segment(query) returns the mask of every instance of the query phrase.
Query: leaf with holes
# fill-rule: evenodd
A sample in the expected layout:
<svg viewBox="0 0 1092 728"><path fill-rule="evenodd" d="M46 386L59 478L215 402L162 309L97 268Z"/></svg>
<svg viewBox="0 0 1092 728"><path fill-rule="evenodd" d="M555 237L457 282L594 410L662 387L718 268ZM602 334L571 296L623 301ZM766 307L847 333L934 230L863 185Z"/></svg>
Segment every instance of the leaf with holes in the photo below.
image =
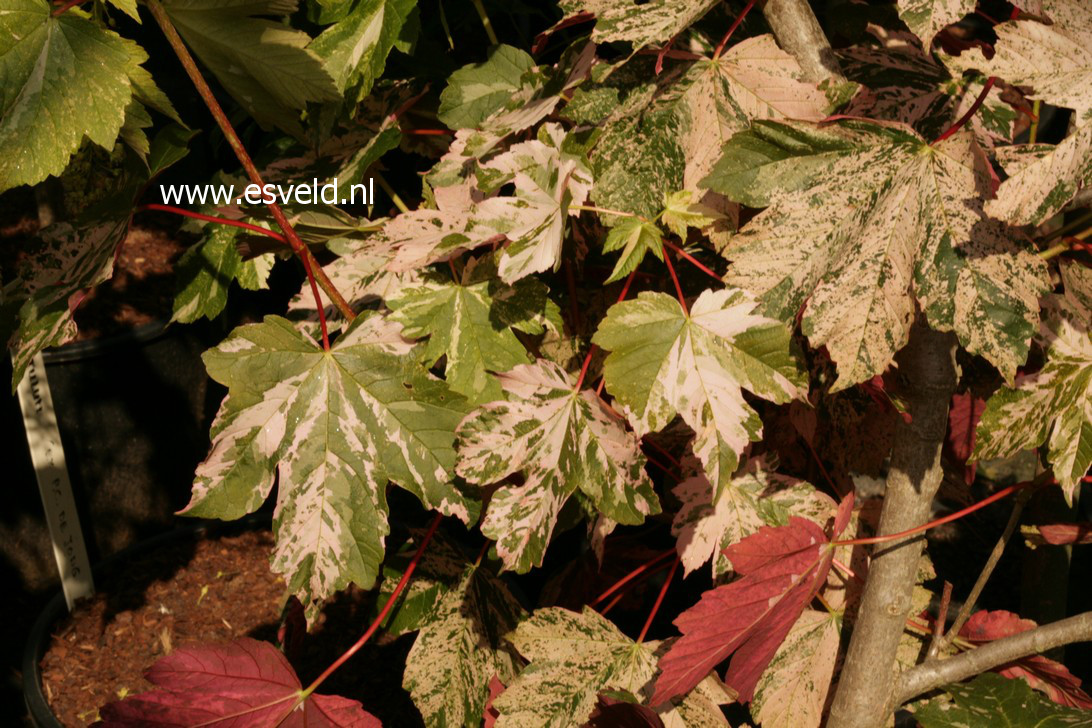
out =
<svg viewBox="0 0 1092 728"><path fill-rule="evenodd" d="M1047 286L1044 263L1027 250L1028 241L982 212L982 201L992 190L992 172L987 158L967 132L932 145L904 125L853 120L821 126L795 122L759 122L733 138L708 181L715 190L753 206L769 206L734 237L727 282L760 295L764 312L790 322L806 304L801 327L813 347L825 346L839 369L833 392L882 374L907 340L918 302L934 329L956 332L963 347L986 358L1010 381L1026 357L1038 319L1038 296Z"/></svg>
<svg viewBox="0 0 1092 728"><path fill-rule="evenodd" d="M960 20L975 10L975 0L898 0L898 15L911 31L921 39L924 48L929 49L936 34L945 27Z"/></svg>
<svg viewBox="0 0 1092 728"><path fill-rule="evenodd" d="M694 475L675 486L673 493L681 504L672 522L672 534L677 537L676 547L686 574L711 561L713 577L721 577L733 568L724 550L763 527L787 525L790 516L804 517L823 527L836 508L834 501L808 483L770 471L763 458L752 458L740 469L718 495L704 474Z"/></svg>
<svg viewBox="0 0 1092 728"><path fill-rule="evenodd" d="M313 614L316 602L353 583L369 589L376 579L388 528L385 483L389 479L417 495L426 506L469 521L470 505L452 483L454 427L464 413L464 401L419 366L414 345L402 337L400 327L375 313L363 313L327 353L286 319L270 316L262 323L241 327L203 357L211 377L229 388L213 426L212 452L198 468L187 515L233 519L257 509L268 496L276 475L280 474L274 525L277 541L271 564Z"/></svg>
<svg viewBox="0 0 1092 728"><path fill-rule="evenodd" d="M586 722L596 706L599 693L607 691L623 691L635 696L643 696L656 671L655 655L648 645L638 644L618 630L613 624L588 607L579 613L556 607L537 610L509 635L509 641L530 663L493 703L500 714L496 728L533 728L537 726L568 727L577 728Z"/></svg>
<svg viewBox="0 0 1092 728"><path fill-rule="evenodd" d="M1074 130L1049 153L1018 170L1001 184L996 199L986 204L988 213L1017 225L1039 224L1062 209L1078 192L1092 183L1092 7L1079 1L1049 0L1042 3L1047 14L1060 14L1064 22L1048 25L1028 20L1009 21L994 27L998 37L995 55L988 61L979 49L971 49L949 63L958 68L974 68L1012 84L1033 89L1032 97L1054 105L1074 109Z"/></svg>
<svg viewBox="0 0 1092 728"><path fill-rule="evenodd" d="M840 643L841 615L807 609L797 619L760 678L755 689L753 704L753 716L765 728L819 728L827 695L831 684Z"/></svg>
<svg viewBox="0 0 1092 728"><path fill-rule="evenodd" d="M990 397L977 429L977 441L972 457L977 460L1007 457L1023 449L1048 444L1047 458L1067 498L1072 499L1083 477L1092 465L1092 345L1087 334L1092 323L1092 311L1088 304L1092 296L1092 272L1077 263L1062 267L1062 279L1065 285L1065 294L1052 296L1047 303L1047 315L1042 324L1039 335L1046 352L1046 362L1040 371L1019 378L1014 386L1003 388Z"/></svg>
<svg viewBox="0 0 1092 728"><path fill-rule="evenodd" d="M661 672L650 704L657 705L690 691L720 662L732 657L724 682L737 692L741 702L749 702L762 675L805 608L826 581L834 551L822 529L811 521L793 516L786 526L766 527L727 549L727 554L740 578L733 582L704 593L699 603L679 615L675 621L683 636L673 644L659 662ZM854 498L849 497L840 504L833 526L832 539L837 538L848 524Z"/></svg>
<svg viewBox="0 0 1092 728"><path fill-rule="evenodd" d="M526 278L510 286L496 278L496 267L489 258L469 259L462 273L460 282L454 283L448 273L426 275L420 284L406 286L389 297L386 304L394 311L390 319L403 325L405 335L411 338L430 337L420 352L424 363L431 367L446 355L445 379L452 388L475 403L494 401L503 397L500 385L491 372L503 372L532 361L526 350L515 335L513 329L532 334L543 333L548 306L547 289L540 281Z"/></svg>
<svg viewBox="0 0 1092 728"><path fill-rule="evenodd" d="M803 382L790 348L790 333L784 325L755 313L756 303L746 292L734 288L703 292L687 313L671 295L643 291L637 299L612 305L592 340L610 353L603 366L607 388L621 405L639 436L665 428L677 414L696 432L694 451L701 460L718 496L729 484L745 445L761 436L761 420L743 397L744 388L757 396L780 403L796 397Z"/></svg>
<svg viewBox="0 0 1092 728"><path fill-rule="evenodd" d="M100 712L101 720L93 725L103 728L185 728L198 725L214 728L265 728L274 725L284 728L381 728L381 722L362 708L359 702L336 696L305 694L295 672L284 655L269 643L243 638L227 644L184 646L157 661L145 674L146 680L160 688L105 705Z"/></svg>
<svg viewBox="0 0 1092 728"><path fill-rule="evenodd" d="M496 549L506 568L523 573L540 565L562 506L578 487L601 514L623 524L640 524L645 517L659 512L659 503L646 472L637 439L624 428L624 423L609 411L591 390L576 390L570 377L558 365L541 360L533 365L522 365L498 377L508 399L481 406L459 425L459 460L456 471L470 482L485 485L499 482L511 474L522 473L525 481L519 486L504 485L494 493L481 527L483 534L496 541Z"/></svg>

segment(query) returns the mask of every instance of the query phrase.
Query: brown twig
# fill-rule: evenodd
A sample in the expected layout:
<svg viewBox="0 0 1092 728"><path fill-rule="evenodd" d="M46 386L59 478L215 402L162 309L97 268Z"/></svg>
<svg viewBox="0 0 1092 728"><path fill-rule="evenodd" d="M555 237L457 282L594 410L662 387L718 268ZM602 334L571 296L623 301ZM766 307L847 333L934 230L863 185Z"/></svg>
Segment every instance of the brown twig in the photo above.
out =
<svg viewBox="0 0 1092 728"><path fill-rule="evenodd" d="M932 659L938 654L944 635L944 627L946 623L952 594L952 583L946 580L944 583L941 599L933 629L927 659Z"/></svg>

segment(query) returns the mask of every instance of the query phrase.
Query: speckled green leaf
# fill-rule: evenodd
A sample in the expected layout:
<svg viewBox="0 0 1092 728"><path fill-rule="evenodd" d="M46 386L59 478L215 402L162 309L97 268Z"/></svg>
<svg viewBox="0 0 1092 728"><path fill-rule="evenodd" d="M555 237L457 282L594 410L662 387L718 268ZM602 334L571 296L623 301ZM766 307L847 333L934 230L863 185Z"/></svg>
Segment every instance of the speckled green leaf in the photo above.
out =
<svg viewBox="0 0 1092 728"><path fill-rule="evenodd" d="M416 0L359 0L347 15L325 30L308 47L322 59L326 69L341 92L349 91L357 102L368 95L376 79L382 74L387 58L410 14L416 7Z"/></svg>
<svg viewBox="0 0 1092 728"><path fill-rule="evenodd" d="M406 286L387 299L387 304L394 312L391 319L403 325L405 335L411 338L430 337L420 353L429 367L446 355L445 379L452 388L475 403L493 401L503 398L500 384L490 372L503 372L532 361L525 348L513 333L512 328L530 333L541 333L548 300L546 286L535 279L524 279L510 286L496 278L496 269L489 259L470 259L463 271L461 281L456 284L447 272L429 275L418 285Z"/></svg>
<svg viewBox="0 0 1092 728"><path fill-rule="evenodd" d="M525 481L519 486L504 485L494 493L481 527L482 533L496 541L497 552L507 569L525 572L541 563L562 506L578 488L600 513L622 524L639 524L647 515L659 513L659 504L644 468L637 440L590 390L574 390L574 381L558 365L542 360L533 365L522 365L498 377L508 399L481 406L460 424L458 473L472 483L484 485L499 482L512 473L522 473Z"/></svg>
<svg viewBox="0 0 1092 728"><path fill-rule="evenodd" d="M743 399L743 389L773 402L785 402L796 396L804 381L790 350L790 332L783 324L754 313L757 303L744 290L705 290L686 313L674 298L663 293L642 292L637 299L612 305L592 341L610 353L604 364L605 385L621 406L638 435L661 430L678 414L697 433L694 448L718 494L729 485L745 445L761 437L762 423L757 413Z"/></svg>
<svg viewBox="0 0 1092 728"><path fill-rule="evenodd" d="M76 12L53 17L51 5L45 0L0 0L0 192L23 184L35 184L50 175L59 175L85 138L106 149L112 148L123 123L131 92L126 70L130 59L124 40Z"/></svg>
<svg viewBox="0 0 1092 728"><path fill-rule="evenodd" d="M643 696L656 671L656 658L650 646L636 643L599 614L586 606L581 614L557 607L537 610L509 636L510 642L530 663L493 704L500 713L496 728L577 727L584 725L596 705L598 694L607 691L624 691L636 696Z"/></svg>
<svg viewBox="0 0 1092 728"><path fill-rule="evenodd" d="M1077 263L1061 269L1066 293L1053 296L1047 301L1047 313L1040 330L1040 340L1046 350L1047 362L1039 371L1018 379L1014 387L1005 387L990 397L977 429L974 459L988 459L1011 456L1020 450L1048 443L1047 458L1068 500L1072 500L1082 478L1092 464L1092 346L1088 334L1092 319L1092 272Z"/></svg>
<svg viewBox="0 0 1092 728"><path fill-rule="evenodd" d="M1083 2L1055 2L1046 6L1047 12L1061 12L1064 22L1047 25L1029 20L1009 21L996 26L996 54L987 61L979 49L971 49L949 63L959 69L971 67L1015 85L1032 87L1032 98L1075 110L1075 129L1049 154L1026 166L1003 182L997 192L997 199L986 205L990 214L1018 225L1039 224L1063 208L1078 191L1092 183L1092 7Z"/></svg>
<svg viewBox="0 0 1092 728"><path fill-rule="evenodd" d="M428 506L469 521L469 506L450 482L455 426L463 412L464 401L417 364L413 345L401 336L400 327L375 313L363 313L328 353L286 319L270 316L262 323L242 327L204 357L210 375L229 389L212 428L212 452L198 467L187 515L235 519L261 506L279 473L275 528L277 543L271 562L301 600L309 606L353 582L368 589L375 581L387 531L385 485L388 478L414 493Z"/></svg>
<svg viewBox="0 0 1092 728"><path fill-rule="evenodd" d="M1009 728L1092 728L1092 711L1064 707L1048 700L1034 692L1022 678L1010 679L988 672L967 683L949 685L943 689L950 697L935 698L913 715L924 728L976 728L987 725Z"/></svg>
<svg viewBox="0 0 1092 728"><path fill-rule="evenodd" d="M725 255L732 261L726 281L759 295L765 312L791 322L807 300L802 327L813 346L826 346L840 373L833 389L840 390L883 372L906 341L915 312L915 297L936 329L955 330L963 346L993 363L1009 381L1025 359L1038 320L1037 297L1047 286L1044 263L1028 251L1027 240L983 213L982 206L991 189L991 171L984 153L967 132L933 145L901 124L850 121L822 128L799 122L759 122L730 141L713 188L770 206L742 229ZM749 177L754 191L738 195Z"/></svg>
<svg viewBox="0 0 1092 728"><path fill-rule="evenodd" d="M630 42L635 50L649 44L670 39L702 17L719 0L652 0L639 4L629 0L561 0L560 5L567 16L583 13L592 13L596 18L596 24L591 37L597 43L620 41Z"/></svg>

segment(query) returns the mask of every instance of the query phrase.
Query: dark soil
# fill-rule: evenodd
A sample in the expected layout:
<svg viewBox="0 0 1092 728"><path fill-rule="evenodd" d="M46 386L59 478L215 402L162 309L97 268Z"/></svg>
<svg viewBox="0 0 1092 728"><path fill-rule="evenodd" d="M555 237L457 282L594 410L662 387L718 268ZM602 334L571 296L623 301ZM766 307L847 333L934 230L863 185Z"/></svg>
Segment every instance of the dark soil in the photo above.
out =
<svg viewBox="0 0 1092 728"><path fill-rule="evenodd" d="M98 707L123 695L142 692L154 688L141 676L160 656L189 643L226 641L245 636L276 642L286 595L283 581L269 571L268 560L274 539L267 530L214 539L191 540L159 549L126 564L98 582L99 593L58 624L41 665L43 690L64 726L84 727L96 720ZM400 688L402 665L414 637L392 639L379 636L328 680L318 692L339 694L359 700L387 726L421 726L421 721L407 694ZM330 603L290 657L304 685L314 678L362 633L372 617L373 595L352 589Z"/></svg>

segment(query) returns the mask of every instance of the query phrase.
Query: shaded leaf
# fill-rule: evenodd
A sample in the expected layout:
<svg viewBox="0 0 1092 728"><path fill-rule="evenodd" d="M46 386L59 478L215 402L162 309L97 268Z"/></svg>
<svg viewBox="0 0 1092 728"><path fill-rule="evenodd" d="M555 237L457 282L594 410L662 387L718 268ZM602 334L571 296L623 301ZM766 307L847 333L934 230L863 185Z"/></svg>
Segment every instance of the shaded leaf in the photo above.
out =
<svg viewBox="0 0 1092 728"><path fill-rule="evenodd" d="M285 657L273 645L247 638L242 638L228 644L185 646L158 660L144 677L160 689L135 695L103 707L100 712L101 721L94 724L103 728L186 728L197 725L219 728L267 728L272 725L290 728L381 728L381 722L363 709L358 701L318 694L304 695L300 681Z"/></svg>
<svg viewBox="0 0 1092 728"><path fill-rule="evenodd" d="M524 77L535 67L534 59L524 51L502 44L491 49L487 60L481 63L468 65L457 70L448 77L447 85L441 95L438 119L451 129L477 128L487 117L504 108L509 99L527 83Z"/></svg>
<svg viewBox="0 0 1092 728"><path fill-rule="evenodd" d="M369 95L375 81L382 74L388 55L397 42L410 14L416 7L416 0L362 0L354 5L350 12L324 31L310 43L309 49L322 59L325 67L340 92L350 92L351 101L358 101Z"/></svg>
<svg viewBox="0 0 1092 728"><path fill-rule="evenodd" d="M631 0L561 0L560 5L567 17L587 13L596 17L596 23L591 38L598 43L625 41L632 43L634 51L650 43L668 40L698 20L711 8L717 4L717 0L651 0L637 5Z"/></svg>
<svg viewBox="0 0 1092 728"><path fill-rule="evenodd" d="M975 0L898 0L898 15L921 40L926 49L930 48L934 36L943 28L960 20L975 10Z"/></svg>
<svg viewBox="0 0 1092 728"><path fill-rule="evenodd" d="M985 673L967 683L949 685L943 689L952 699L936 698L915 713L915 717L924 728L969 728L982 725L997 725L1000 719L1011 728L1087 728L1092 725L1092 712L1066 708L1050 702L1034 693L1025 681L1018 679L1010 680L993 673Z"/></svg>

